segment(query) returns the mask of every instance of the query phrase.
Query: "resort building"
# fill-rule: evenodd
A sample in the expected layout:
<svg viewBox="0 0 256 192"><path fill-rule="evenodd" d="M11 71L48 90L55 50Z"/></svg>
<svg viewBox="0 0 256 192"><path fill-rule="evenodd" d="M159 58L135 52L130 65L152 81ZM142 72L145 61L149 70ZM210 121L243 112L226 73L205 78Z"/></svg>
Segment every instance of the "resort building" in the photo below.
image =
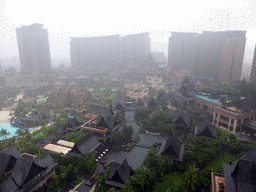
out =
<svg viewBox="0 0 256 192"><path fill-rule="evenodd" d="M239 131L241 132L242 130L242 125L247 119L255 120L255 111L251 109L251 107L250 103L244 100L240 100L237 105L226 106L218 107L214 108L213 120L213 124L218 127L222 128L230 132L235 133Z"/></svg>
<svg viewBox="0 0 256 192"><path fill-rule="evenodd" d="M43 187L47 185L48 181L55 173L55 167L59 164L54 161L48 153L40 157L36 157L32 155L28 154L24 154L24 156L21 156L17 149L14 146L0 152L0 159L1 163L0 172L0 191L7 192L7 191L18 192L29 191L31 192L36 191Z"/></svg>
<svg viewBox="0 0 256 192"><path fill-rule="evenodd" d="M146 76L146 81L150 84L161 84L162 82L162 78L161 77L153 76Z"/></svg>
<svg viewBox="0 0 256 192"><path fill-rule="evenodd" d="M92 152L90 153L96 154L98 148L101 144L96 137L95 137L93 132L91 132L89 133L81 139L75 143L72 149L68 154L75 157L81 157L87 153L88 152Z"/></svg>
<svg viewBox="0 0 256 192"><path fill-rule="evenodd" d="M84 131L93 132L97 138L99 138L106 142L107 139L111 139L110 138L113 132L114 132L120 127L120 123L119 125L116 120L116 116L111 107L103 107L95 105L91 104L93 105L90 105L89 113L85 116L84 124L82 125L81 126L81 131Z"/></svg>
<svg viewBox="0 0 256 192"><path fill-rule="evenodd" d="M43 29L43 25L41 24L36 23L29 26L23 26L20 28L16 28L17 39L18 43L19 53L20 58L21 70L23 73L32 74L33 72L44 73L49 73L51 70L51 65L50 52L49 45L48 34L46 29Z"/></svg>
<svg viewBox="0 0 256 192"><path fill-rule="evenodd" d="M130 176L132 176L133 172L132 168L128 163L126 159L126 157L123 162L121 164L114 162L111 163L111 170L108 178L105 183L107 185L110 187L114 187L118 189L122 189L123 188L125 183L129 180Z"/></svg>
<svg viewBox="0 0 256 192"><path fill-rule="evenodd" d="M178 138L176 134L172 134L174 135L167 140L166 140L162 143L160 148L157 154L162 156L166 156L172 159L176 162L181 162L183 161L183 157L185 150L185 143L182 143L179 138Z"/></svg>
<svg viewBox="0 0 256 192"><path fill-rule="evenodd" d="M157 110L158 109L158 105L154 99L154 98L151 97L151 99L150 97L145 105L146 107L152 110Z"/></svg>
<svg viewBox="0 0 256 192"><path fill-rule="evenodd" d="M121 91L119 88L117 96L115 99L111 101L110 106L113 110L119 110L123 111L125 110L125 106L127 102L123 97L121 93Z"/></svg>
<svg viewBox="0 0 256 192"><path fill-rule="evenodd" d="M59 145L53 144L47 144L47 145L43 147L43 149L54 153L58 153L66 155L71 149L68 147L64 147Z"/></svg>
<svg viewBox="0 0 256 192"><path fill-rule="evenodd" d="M255 179L256 179L255 169L256 167L256 163L255 159L256 155L256 145L255 145L242 156L238 159L236 161L228 163L223 163L223 170L224 174L217 174L212 172L211 175L211 192L216 192L222 190L222 191L231 192L248 192L255 191L256 187Z"/></svg>
<svg viewBox="0 0 256 192"><path fill-rule="evenodd" d="M205 95L197 95L193 84L187 78L182 82L182 86L179 90L175 92L176 98L178 102L179 107L183 109L183 110L187 110L188 108L192 108L199 107L200 109L207 110L212 114L215 107L219 107L221 106L221 102L220 104L219 99L212 99L208 97Z"/></svg>
<svg viewBox="0 0 256 192"><path fill-rule="evenodd" d="M188 131L190 127L189 114L187 114L182 111L174 114L172 119L172 123L175 127L176 130L180 133L184 133L188 132Z"/></svg>
<svg viewBox="0 0 256 192"><path fill-rule="evenodd" d="M155 53L150 53L144 62L141 66L137 73L141 75L160 75L165 72L165 70L167 67L167 60L163 52L153 52Z"/></svg>
<svg viewBox="0 0 256 192"><path fill-rule="evenodd" d="M130 98L135 98L135 99L137 102L139 98L142 99L145 97L148 97L149 92L149 88L146 85L142 84L125 84L125 88L130 89L128 90L127 91L127 96L132 97Z"/></svg>
<svg viewBox="0 0 256 192"><path fill-rule="evenodd" d="M208 140L217 140L218 138L217 131L214 125L212 125L206 118L204 121L197 126L195 127L194 138L200 138Z"/></svg>

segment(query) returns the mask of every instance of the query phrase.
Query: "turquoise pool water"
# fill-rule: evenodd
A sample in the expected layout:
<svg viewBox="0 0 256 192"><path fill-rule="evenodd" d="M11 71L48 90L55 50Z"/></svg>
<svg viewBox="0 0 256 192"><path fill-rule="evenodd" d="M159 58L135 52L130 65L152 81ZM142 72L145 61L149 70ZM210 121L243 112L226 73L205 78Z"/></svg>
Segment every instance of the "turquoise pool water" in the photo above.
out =
<svg viewBox="0 0 256 192"><path fill-rule="evenodd" d="M18 136L14 133L20 128L18 127L14 127L9 123L0 123L0 131L2 128L7 129L7 132L10 132L10 135L7 135L7 138L10 138L14 136ZM4 138L4 137L0 137L0 141L6 138ZM28 128L27 129L31 130L34 128Z"/></svg>
<svg viewBox="0 0 256 192"><path fill-rule="evenodd" d="M196 97L206 100L212 102L217 103L221 100L219 99L213 99L209 98L206 96L200 95L196 95Z"/></svg>

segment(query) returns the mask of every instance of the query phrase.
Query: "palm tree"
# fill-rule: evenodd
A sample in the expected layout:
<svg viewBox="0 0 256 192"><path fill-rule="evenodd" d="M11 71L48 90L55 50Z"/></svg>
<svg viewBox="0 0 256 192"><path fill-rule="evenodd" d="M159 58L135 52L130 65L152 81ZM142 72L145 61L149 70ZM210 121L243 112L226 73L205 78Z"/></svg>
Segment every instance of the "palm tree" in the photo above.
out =
<svg viewBox="0 0 256 192"><path fill-rule="evenodd" d="M5 140L7 137L7 135L10 135L10 132L7 132L7 129L2 128L0 131L0 136L2 136Z"/></svg>

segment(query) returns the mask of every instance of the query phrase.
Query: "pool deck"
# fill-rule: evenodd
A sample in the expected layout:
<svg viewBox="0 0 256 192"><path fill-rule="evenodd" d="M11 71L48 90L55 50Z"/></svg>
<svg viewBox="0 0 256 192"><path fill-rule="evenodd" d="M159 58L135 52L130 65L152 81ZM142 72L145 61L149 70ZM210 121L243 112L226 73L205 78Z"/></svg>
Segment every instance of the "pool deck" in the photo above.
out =
<svg viewBox="0 0 256 192"><path fill-rule="evenodd" d="M9 123L10 122L9 115L10 111L0 111L0 123Z"/></svg>

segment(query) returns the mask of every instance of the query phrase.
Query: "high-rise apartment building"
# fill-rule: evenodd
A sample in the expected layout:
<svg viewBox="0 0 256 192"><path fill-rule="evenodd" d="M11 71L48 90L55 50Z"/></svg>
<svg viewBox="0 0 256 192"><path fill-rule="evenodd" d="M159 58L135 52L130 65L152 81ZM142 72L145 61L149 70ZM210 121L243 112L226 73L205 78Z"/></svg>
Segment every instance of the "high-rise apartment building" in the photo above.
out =
<svg viewBox="0 0 256 192"><path fill-rule="evenodd" d="M250 82L251 83L255 85L256 85L256 47L255 45L254 58L253 56L253 61L251 69Z"/></svg>
<svg viewBox="0 0 256 192"><path fill-rule="evenodd" d="M151 46L150 41L149 35L148 33L129 35L120 38L120 35L106 36L99 37L71 38L70 46L71 54L71 67L79 69L84 69L97 71L98 70L106 69L110 72L113 72L122 69L138 68L144 62L150 51Z"/></svg>
<svg viewBox="0 0 256 192"><path fill-rule="evenodd" d="M37 72L40 73L48 73L51 69L51 63L49 46L48 33L46 29L43 29L43 25L41 24L36 23L29 26L23 26L20 28L16 28L16 32L18 44L19 54L21 67L21 71L25 73Z"/></svg>
<svg viewBox="0 0 256 192"><path fill-rule="evenodd" d="M218 32L206 31L201 34L193 33L173 33L169 40L169 66L173 72L180 72L181 69L185 69L191 71L193 75L203 76L218 77L221 82L227 84L235 81L240 80L242 68L246 37L245 38L246 31L222 31Z"/></svg>
<svg viewBox="0 0 256 192"><path fill-rule="evenodd" d="M123 37L122 36L123 55L123 67L127 69L138 68L142 65L149 54L151 50L151 40L149 36L149 33L141 33L143 34L139 34L127 35Z"/></svg>
<svg viewBox="0 0 256 192"><path fill-rule="evenodd" d="M184 33L172 32L172 36L169 39L169 48L168 59L168 63L169 69L170 67L173 72L177 72L180 73L182 69L185 69L189 71L194 72L195 71L196 57L197 53L198 35L197 33Z"/></svg>
<svg viewBox="0 0 256 192"><path fill-rule="evenodd" d="M79 69L96 70L100 70L108 68L114 68L121 64L122 60L122 52L120 39L120 35L115 35L111 36L94 37L76 38L71 38L70 46L71 54L71 66L74 68Z"/></svg>

